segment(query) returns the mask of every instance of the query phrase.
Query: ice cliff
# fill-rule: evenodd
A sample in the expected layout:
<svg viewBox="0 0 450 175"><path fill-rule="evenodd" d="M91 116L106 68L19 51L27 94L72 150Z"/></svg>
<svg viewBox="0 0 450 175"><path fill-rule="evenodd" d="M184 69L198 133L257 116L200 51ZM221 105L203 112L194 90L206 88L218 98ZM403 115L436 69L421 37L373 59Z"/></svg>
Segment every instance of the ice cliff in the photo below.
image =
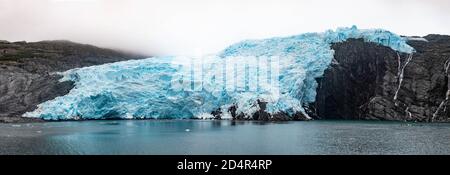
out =
<svg viewBox="0 0 450 175"><path fill-rule="evenodd" d="M407 39L385 30L377 29L361 30L354 26L350 28L339 28L335 31L331 30L321 33L309 33L288 37L244 41L230 46L218 54L195 59L179 57L157 57L140 60L125 61L75 69L60 73L63 77L61 81L75 81L75 86L68 94L40 104L37 110L23 114L27 117L41 118L48 120L85 119L128 118L212 118L211 112L220 110L222 118L231 118L230 109L232 107L246 118L250 118L255 112L261 110L258 101L267 102L266 110L270 115L282 112L290 115L301 113L307 116L302 105L315 102L317 85L316 78L321 77L333 61L334 52L331 48L331 44L345 41L349 39L362 39L366 42L370 42L389 47L396 51L403 53L414 53L414 49L406 43ZM190 69L194 67L199 69Z"/></svg>

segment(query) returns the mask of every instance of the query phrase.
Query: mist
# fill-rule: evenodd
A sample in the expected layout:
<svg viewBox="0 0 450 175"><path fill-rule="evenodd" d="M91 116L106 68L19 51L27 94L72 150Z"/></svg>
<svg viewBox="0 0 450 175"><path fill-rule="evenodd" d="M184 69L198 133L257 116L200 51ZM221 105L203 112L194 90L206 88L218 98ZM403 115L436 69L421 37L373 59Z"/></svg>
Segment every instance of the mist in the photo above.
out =
<svg viewBox="0 0 450 175"><path fill-rule="evenodd" d="M145 0L0 0L0 40L23 41L57 40L62 39L104 47L158 56L171 55L180 55L197 56L217 52L229 45L245 39L258 39L279 36L286 36L310 32L319 32L340 27L356 25L360 28L383 28L402 35L419 36L430 34L450 34L450 1L444 0L298 0Z"/></svg>

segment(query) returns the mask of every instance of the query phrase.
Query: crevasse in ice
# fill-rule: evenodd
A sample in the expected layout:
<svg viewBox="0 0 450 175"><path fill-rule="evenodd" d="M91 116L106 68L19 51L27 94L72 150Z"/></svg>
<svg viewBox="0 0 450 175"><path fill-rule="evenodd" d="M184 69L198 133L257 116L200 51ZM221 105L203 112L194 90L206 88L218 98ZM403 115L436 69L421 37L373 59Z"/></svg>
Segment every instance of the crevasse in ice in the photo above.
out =
<svg viewBox="0 0 450 175"><path fill-rule="evenodd" d="M75 69L60 73L63 77L61 81L75 81L75 87L68 94L40 104L37 110L24 114L24 117L31 117L42 118L46 120L126 118L211 118L211 112L221 108L222 118L230 118L231 114L228 109L234 105L237 109L236 113L242 113L246 117L251 117L253 113L259 110L257 100L268 102L266 111L272 114L280 112L291 114L298 112L305 113L302 105L315 102L317 83L315 79L321 77L332 61L334 52L331 48L331 43L342 42L351 38L360 39L389 47L399 52L411 53L415 50L406 43L406 39L388 31L380 29L371 29L361 30L354 26L350 28L339 28L335 31L331 30L321 33L309 33L287 37L283 37L260 40L249 40L232 45L215 55L206 56L202 59L192 59L176 57L156 57L139 60L133 60ZM264 79L250 77L257 74L261 77L269 77L271 83L260 84ZM241 70L227 64L238 65L246 65ZM202 69L185 69L199 64ZM261 62L270 62L272 66L262 66ZM258 82L256 87L250 87L251 82ZM233 77L233 81L226 81ZM230 91L228 87L234 87ZM188 83L187 79L193 80Z"/></svg>

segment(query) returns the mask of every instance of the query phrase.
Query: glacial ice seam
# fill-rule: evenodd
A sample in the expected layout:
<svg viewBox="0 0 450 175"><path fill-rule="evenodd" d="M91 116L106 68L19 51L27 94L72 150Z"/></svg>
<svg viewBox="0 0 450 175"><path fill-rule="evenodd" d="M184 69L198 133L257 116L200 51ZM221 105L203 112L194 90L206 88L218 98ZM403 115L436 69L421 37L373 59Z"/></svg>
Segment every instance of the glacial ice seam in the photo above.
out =
<svg viewBox="0 0 450 175"><path fill-rule="evenodd" d="M446 110L447 105L446 107L445 105L445 108L444 106L446 103L450 98L450 89L448 89L446 93L446 97L445 98L440 104L436 110L433 114L432 121L436 121L435 120L439 113L443 106L444 108L444 113ZM450 66L450 58L448 59L447 59L444 65L444 69L445 73L450 81L450 75L448 71Z"/></svg>
<svg viewBox="0 0 450 175"><path fill-rule="evenodd" d="M401 57L399 53L397 52L396 51L397 57L397 61L398 65L397 70L397 80L400 76L401 72Z"/></svg>
<svg viewBox="0 0 450 175"><path fill-rule="evenodd" d="M405 110L405 112L408 116L409 119L412 119L412 114L409 110L409 108L408 106Z"/></svg>
<svg viewBox="0 0 450 175"><path fill-rule="evenodd" d="M402 67L400 72L399 73L397 79L398 77L398 86L394 96L394 101L396 101L398 97L398 93L401 88L404 76L404 71L406 67L413 58L413 54L411 54L413 53L409 54L407 59L405 63ZM399 65L401 64L400 57L400 56L398 57L399 61Z"/></svg>
<svg viewBox="0 0 450 175"><path fill-rule="evenodd" d="M445 63L444 66L445 73L448 74L448 71L450 67L450 58L448 58Z"/></svg>
<svg viewBox="0 0 450 175"><path fill-rule="evenodd" d="M439 113L442 108L443 106L444 108L444 106L449 99L450 97L450 91L449 89L446 93L446 97L440 104L437 109L433 114L432 121L436 121L435 120ZM445 112L445 109L444 110Z"/></svg>

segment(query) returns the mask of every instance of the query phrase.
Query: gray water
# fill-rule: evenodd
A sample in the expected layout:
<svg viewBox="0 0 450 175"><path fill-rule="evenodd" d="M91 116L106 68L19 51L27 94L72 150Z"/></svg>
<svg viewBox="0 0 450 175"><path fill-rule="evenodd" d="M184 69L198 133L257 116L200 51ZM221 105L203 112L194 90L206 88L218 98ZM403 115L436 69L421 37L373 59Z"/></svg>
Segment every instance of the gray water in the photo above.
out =
<svg viewBox="0 0 450 175"><path fill-rule="evenodd" d="M151 120L129 121L100 121L60 122L21 124L0 124L0 154L156 154L288 154L410 154L450 154L450 124L408 123L393 122L335 121L292 122L278 123L215 121L187 120L169 120L165 121Z"/></svg>

